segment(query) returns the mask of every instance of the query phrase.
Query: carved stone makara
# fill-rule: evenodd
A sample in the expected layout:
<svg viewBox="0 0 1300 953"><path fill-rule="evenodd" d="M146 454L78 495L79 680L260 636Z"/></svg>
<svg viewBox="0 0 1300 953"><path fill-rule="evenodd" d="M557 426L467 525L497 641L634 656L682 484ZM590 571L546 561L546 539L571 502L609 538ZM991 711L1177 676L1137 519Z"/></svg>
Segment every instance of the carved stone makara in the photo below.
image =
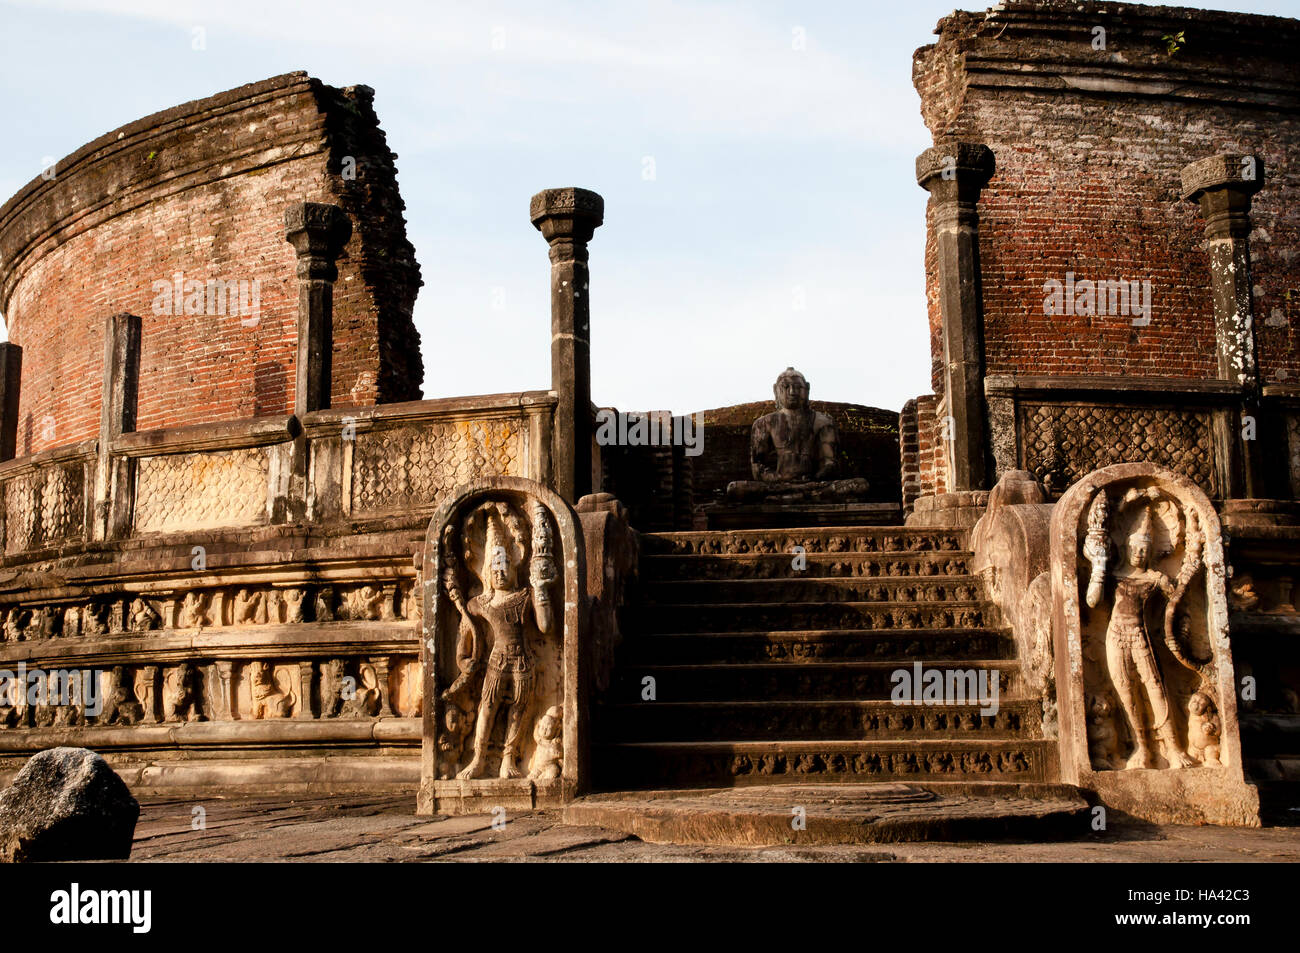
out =
<svg viewBox="0 0 1300 953"><path fill-rule="evenodd" d="M1103 467L1073 485L1056 505L1051 522L1052 619L1063 780L1097 791L1105 803L1154 820L1258 825L1258 794L1244 779L1226 601L1223 542L1217 513L1202 491L1185 477L1144 462Z"/></svg>
<svg viewBox="0 0 1300 953"><path fill-rule="evenodd" d="M423 606L424 728L419 813L454 813L563 803L579 785L580 629L583 623L582 574L582 536L574 510L545 485L521 478L495 476L464 486L442 505L429 525L423 560Z"/></svg>

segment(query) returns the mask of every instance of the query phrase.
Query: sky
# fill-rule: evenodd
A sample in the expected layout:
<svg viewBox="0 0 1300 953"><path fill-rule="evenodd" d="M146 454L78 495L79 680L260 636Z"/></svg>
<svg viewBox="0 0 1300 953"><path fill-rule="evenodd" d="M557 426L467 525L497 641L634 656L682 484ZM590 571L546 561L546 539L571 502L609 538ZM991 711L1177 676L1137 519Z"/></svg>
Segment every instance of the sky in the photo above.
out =
<svg viewBox="0 0 1300 953"><path fill-rule="evenodd" d="M543 188L580 185L605 198L605 222L591 243L592 395L599 405L686 412L769 398L774 377L790 364L808 376L813 398L896 409L930 387L923 269L925 192L914 183L914 159L930 142L911 83L911 58L955 0L804 2L401 2L342 0L194 3L183 0L54 0L48 3L0 2L0 85L5 140L0 152L0 204L39 173L49 157L61 158L101 134L149 113L299 68L333 86L368 84L397 166L407 225L425 279L414 310L425 367L425 398L549 388L549 264L544 241L528 221L528 199ZM1300 0L1215 1L1180 5L1300 17Z"/></svg>

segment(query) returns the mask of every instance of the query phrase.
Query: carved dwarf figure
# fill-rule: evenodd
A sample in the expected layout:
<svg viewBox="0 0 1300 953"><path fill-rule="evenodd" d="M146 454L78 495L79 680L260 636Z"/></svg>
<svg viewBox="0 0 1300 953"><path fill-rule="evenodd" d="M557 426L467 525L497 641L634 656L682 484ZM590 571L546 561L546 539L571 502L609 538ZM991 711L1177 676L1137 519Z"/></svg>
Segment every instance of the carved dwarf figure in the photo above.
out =
<svg viewBox="0 0 1300 953"><path fill-rule="evenodd" d="M335 621L335 612L334 608L335 592L332 586L323 586L317 591L314 602L315 622L328 622Z"/></svg>
<svg viewBox="0 0 1300 953"><path fill-rule="evenodd" d="M4 641L16 642L25 640L25 631L27 611L16 606L8 609L3 623Z"/></svg>
<svg viewBox="0 0 1300 953"><path fill-rule="evenodd" d="M506 504L487 504L479 510L486 520L486 550L490 564L486 589L466 604L458 599L459 583L443 580L461 612L457 657L461 675L442 697L450 701L467 688L479 670L483 671L471 761L457 776L460 780L476 778L482 772L497 714L504 705L507 712L507 727L499 774L503 778L523 777L517 761L523 718L533 698L535 670L526 635L530 614L542 634L550 633L554 621L549 588L556 578L547 513L540 501L532 501L533 543L529 585L517 587L516 572L523 558L526 528Z"/></svg>
<svg viewBox="0 0 1300 953"><path fill-rule="evenodd" d="M342 703L341 713L343 717L355 717L360 718L373 717L378 714L381 702L377 673L374 667L368 664L360 664L358 668L358 676L354 679L344 678L342 688Z"/></svg>
<svg viewBox="0 0 1300 953"><path fill-rule="evenodd" d="M298 588L290 588L281 591L280 596L284 611L284 622L294 624L304 622L304 610L305 590Z"/></svg>
<svg viewBox="0 0 1300 953"><path fill-rule="evenodd" d="M1221 729L1220 720L1212 698L1204 692L1198 691L1192 695L1188 702L1188 754L1206 765L1220 765L1220 741Z"/></svg>
<svg viewBox="0 0 1300 953"><path fill-rule="evenodd" d="M257 660L252 663L250 676L251 714L252 719L267 719L286 718L290 716L296 699L294 695L281 689L276 679L274 670L266 660Z"/></svg>
<svg viewBox="0 0 1300 953"><path fill-rule="evenodd" d="M1120 764L1118 733L1114 721L1112 703L1109 694L1099 694L1087 696L1088 747L1091 763L1096 770L1108 770L1118 768Z"/></svg>
<svg viewBox="0 0 1300 953"><path fill-rule="evenodd" d="M97 724L132 726L143 720L145 707L137 700L132 682L121 665L112 668L109 675L110 686L104 707L98 719Z"/></svg>
<svg viewBox="0 0 1300 953"><path fill-rule="evenodd" d="M562 772L563 752L563 719L561 706L551 706L539 720L534 730L534 739L537 745L534 760L534 767L529 777L536 780L546 780L558 778Z"/></svg>
<svg viewBox="0 0 1300 953"><path fill-rule="evenodd" d="M450 779L460 761L465 741L473 726L473 720L458 705L446 704L444 711L444 730L438 734L438 778Z"/></svg>
<svg viewBox="0 0 1300 953"><path fill-rule="evenodd" d="M107 634L109 630L110 607L103 603L93 602L82 608L82 619L81 630L82 634L88 637L93 637Z"/></svg>
<svg viewBox="0 0 1300 953"><path fill-rule="evenodd" d="M208 626L212 624L210 612L212 596L211 592L207 590L192 590L185 595L181 608L179 625L184 628Z"/></svg>
<svg viewBox="0 0 1300 953"><path fill-rule="evenodd" d="M1125 497L1121 509L1137 507L1138 519L1126 542L1125 560L1113 570L1114 596L1105 641L1108 672L1128 724L1136 748L1126 764L1126 768L1150 768L1153 759L1148 745L1147 730L1160 739L1170 768L1184 768L1196 764L1183 749L1177 735L1165 686L1147 631L1145 613L1148 600L1159 590L1167 601L1166 621L1170 629L1166 643L1172 643L1172 612L1199 564L1200 542L1194 511L1188 514L1187 555L1177 583L1149 565L1153 536L1152 509L1157 496L1132 489ZM1087 605L1095 607L1103 593L1097 575L1096 548L1085 543L1085 554L1094 560L1094 573L1086 597ZM1151 714L1149 726L1138 693L1139 684L1144 691ZM1094 535L1094 521L1104 526L1104 519L1097 519L1089 512L1090 537ZM1109 504L1094 502L1093 507L1109 509Z"/></svg>
<svg viewBox="0 0 1300 953"><path fill-rule="evenodd" d="M265 595L262 591L242 588L237 592L234 602L232 624L237 625L265 624L267 618L266 614Z"/></svg>
<svg viewBox="0 0 1300 953"><path fill-rule="evenodd" d="M137 597L132 602L129 617L129 626L131 631L136 632L150 631L158 627L160 616L147 599Z"/></svg>
<svg viewBox="0 0 1300 953"><path fill-rule="evenodd" d="M202 711L203 696L201 676L196 666L189 662L183 662L171 675L164 698L165 720L169 722L182 721L201 721L207 719Z"/></svg>

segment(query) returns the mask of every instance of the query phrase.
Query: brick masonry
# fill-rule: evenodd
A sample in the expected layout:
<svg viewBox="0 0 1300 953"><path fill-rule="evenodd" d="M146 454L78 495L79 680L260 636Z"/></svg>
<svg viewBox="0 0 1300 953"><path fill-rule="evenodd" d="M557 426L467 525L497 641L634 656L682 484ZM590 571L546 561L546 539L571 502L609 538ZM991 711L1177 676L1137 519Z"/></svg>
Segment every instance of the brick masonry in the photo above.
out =
<svg viewBox="0 0 1300 953"><path fill-rule="evenodd" d="M98 428L104 323L111 314L124 311L143 317L138 430L292 412L298 294L293 249L284 239L283 209L301 200L340 204L354 220L353 236L341 258L335 293L332 404L340 408L419 398L423 371L411 311L420 282L413 249L406 237L393 160L372 107L373 91L363 86L335 89L298 72L249 85L149 116L100 137L55 165L53 179L36 178L0 209L0 309L7 319L9 339L23 348L17 448L19 456L94 436ZM155 314L156 281L171 281L178 272L187 279L259 282L257 313L203 313Z"/></svg>
<svg viewBox="0 0 1300 953"><path fill-rule="evenodd" d="M1295 383L1300 377L1300 176L1293 160L1300 141L1300 92L1294 67L1300 22L1287 19L1108 3L1013 2L992 13L957 12L939 21L937 42L915 52L914 77L924 119L936 141L947 137L985 144L994 152L997 168L979 203L986 375L1101 375L1213 379L1217 373L1210 276L1203 227L1196 205L1180 200L1180 171L1196 159L1227 152L1259 154L1266 168L1266 184L1253 203L1251 244L1255 321L1262 384ZM1134 326L1129 316L1047 316L1042 312L1046 279L1066 280L1067 271L1082 279L1151 281L1150 325ZM932 386L941 394L943 353L932 215L925 254L932 349ZM905 480L930 485L936 475L905 474ZM1097 26L1105 30L1105 49L1094 49ZM1177 49L1161 37L1183 35Z"/></svg>

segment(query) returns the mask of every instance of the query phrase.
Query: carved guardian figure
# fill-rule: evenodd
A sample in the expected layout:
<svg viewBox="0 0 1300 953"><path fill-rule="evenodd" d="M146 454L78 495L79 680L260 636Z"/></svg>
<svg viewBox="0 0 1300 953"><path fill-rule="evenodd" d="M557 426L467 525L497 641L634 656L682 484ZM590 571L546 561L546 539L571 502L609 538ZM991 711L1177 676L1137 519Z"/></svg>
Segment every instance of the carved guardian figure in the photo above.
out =
<svg viewBox="0 0 1300 953"><path fill-rule="evenodd" d="M507 723L499 773L501 778L519 778L524 775L517 762L523 718L532 700L535 672L527 637L529 618L543 635L550 632L554 621L549 589L556 577L545 508L534 500L529 585L517 587L516 574L524 555L526 528L506 504L485 504L478 512L486 522L486 552L491 564L484 592L464 603L459 595L461 588L455 577L443 581L461 614L457 655L460 675L442 697L451 701L466 691L477 674L482 672L482 685L478 702L471 761L456 777L462 780L480 777L498 712L505 707Z"/></svg>

